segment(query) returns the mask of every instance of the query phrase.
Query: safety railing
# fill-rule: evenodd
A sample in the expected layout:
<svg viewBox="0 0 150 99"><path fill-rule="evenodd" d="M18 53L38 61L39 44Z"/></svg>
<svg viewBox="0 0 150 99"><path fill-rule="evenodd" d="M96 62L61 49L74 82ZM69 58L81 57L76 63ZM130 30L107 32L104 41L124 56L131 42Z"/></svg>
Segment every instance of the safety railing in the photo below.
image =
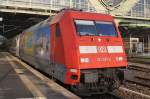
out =
<svg viewBox="0 0 150 99"><path fill-rule="evenodd" d="M19 9L20 8L26 8L35 9L50 10L54 10L59 11L60 9L67 8L76 8L81 9L85 11L91 11L89 12L93 11L91 12L95 11L93 7L92 8L88 2L74 2L71 0L0 0L0 6L14 7Z"/></svg>
<svg viewBox="0 0 150 99"><path fill-rule="evenodd" d="M96 10L94 6L88 1L90 0L83 0L82 2L79 0L80 1L74 0L0 0L0 7L12 7L16 9L16 11L19 10L29 9L31 10L35 9L37 11L44 10L45 12L43 13L53 13L52 10L55 11L59 11L60 9L67 8L76 8L81 9L85 11L92 12L96 12ZM150 7L149 9L150 4L146 4L145 8L144 9L146 10L141 11L140 9L140 11L131 9L131 11L127 13L123 13L125 12L124 9L118 10L114 13L112 13L113 11L108 5L108 8L104 11L100 11L98 12L104 13L111 14L115 16L120 16L124 17L125 16L141 18L150 18ZM141 3L137 4L140 5L140 4Z"/></svg>

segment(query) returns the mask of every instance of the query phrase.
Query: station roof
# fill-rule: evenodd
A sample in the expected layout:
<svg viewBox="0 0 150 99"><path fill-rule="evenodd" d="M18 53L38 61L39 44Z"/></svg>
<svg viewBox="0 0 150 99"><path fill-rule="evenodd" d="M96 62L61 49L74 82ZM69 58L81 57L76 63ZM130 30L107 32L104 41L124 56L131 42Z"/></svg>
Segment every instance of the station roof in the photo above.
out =
<svg viewBox="0 0 150 99"><path fill-rule="evenodd" d="M139 24L132 23L128 24L120 24L120 26L122 26L132 28L138 28L136 27L142 28L146 28L144 29L149 28L150 28L150 24Z"/></svg>
<svg viewBox="0 0 150 99"><path fill-rule="evenodd" d="M49 16L40 15L24 14L18 13L14 13L0 12L0 17L4 20L0 21L0 35L1 35L7 38L10 38L20 33L27 28L45 19L49 17Z"/></svg>
<svg viewBox="0 0 150 99"><path fill-rule="evenodd" d="M35 15L30 14L16 13L0 12L0 18L2 18L2 21L0 21L0 35L2 35L7 38L11 38L22 32L24 30L31 26L36 24L37 23L38 23L43 20L48 18L50 16L46 15L37 15L33 14ZM136 32L145 31L150 31L150 24L138 24L128 21L130 22L122 22L120 23L120 27L126 27L132 31L136 33Z"/></svg>
<svg viewBox="0 0 150 99"><path fill-rule="evenodd" d="M129 24L125 23L121 23L119 26L120 30L122 34L122 37L128 37L131 35L129 34L136 36L136 37L140 37L140 36L144 37L150 34L150 25L148 24L139 24L129 23L131 24L127 23Z"/></svg>

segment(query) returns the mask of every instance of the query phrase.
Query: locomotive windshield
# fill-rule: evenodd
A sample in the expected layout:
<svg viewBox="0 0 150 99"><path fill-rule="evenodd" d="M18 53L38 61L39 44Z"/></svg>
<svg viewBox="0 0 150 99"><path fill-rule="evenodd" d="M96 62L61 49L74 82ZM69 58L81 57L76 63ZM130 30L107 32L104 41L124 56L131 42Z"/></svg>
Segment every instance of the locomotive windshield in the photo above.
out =
<svg viewBox="0 0 150 99"><path fill-rule="evenodd" d="M77 31L78 34L79 32L79 35L84 36L84 35L88 36L89 34L89 36L96 35L96 30L95 26L94 21L89 21L79 20L75 20Z"/></svg>
<svg viewBox="0 0 150 99"><path fill-rule="evenodd" d="M77 32L80 36L117 36L117 33L115 27L112 22L97 21L93 21L81 20L75 20L75 21Z"/></svg>
<svg viewBox="0 0 150 99"><path fill-rule="evenodd" d="M94 23L96 24L96 28L98 32L98 35L101 36L117 36L117 33L114 26L112 22L99 22L101 21Z"/></svg>

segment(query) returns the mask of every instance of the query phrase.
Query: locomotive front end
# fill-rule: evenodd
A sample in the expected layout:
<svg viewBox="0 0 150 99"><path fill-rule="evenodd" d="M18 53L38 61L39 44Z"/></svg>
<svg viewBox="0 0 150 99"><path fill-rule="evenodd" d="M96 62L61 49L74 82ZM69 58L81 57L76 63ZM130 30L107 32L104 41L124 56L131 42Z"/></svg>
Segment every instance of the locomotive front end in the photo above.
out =
<svg viewBox="0 0 150 99"><path fill-rule="evenodd" d="M123 44L121 36L119 31L114 21L112 16L103 14L92 13L77 11L69 11L63 16L61 25L63 29L62 28L62 33L66 33L63 36L65 48L64 49L65 54L66 64L67 68L73 71L68 71L67 75L65 76L67 77L66 82L72 84L72 87L76 92L81 93L86 93L90 94L95 93L104 93L112 91L120 86L120 83L123 82L124 78L124 71L123 71L127 66L126 54L125 53ZM68 26L63 26L66 25Z"/></svg>
<svg viewBox="0 0 150 99"><path fill-rule="evenodd" d="M75 24L79 42L79 62L81 71L80 74L80 86L83 85L81 89L86 89L93 90L92 92L98 91L96 92L101 93L109 92L119 87L124 78L124 74L122 70L124 68L127 66L125 53L124 50L122 40L116 27L113 21L107 21L103 20L99 21L95 20L75 20Z"/></svg>

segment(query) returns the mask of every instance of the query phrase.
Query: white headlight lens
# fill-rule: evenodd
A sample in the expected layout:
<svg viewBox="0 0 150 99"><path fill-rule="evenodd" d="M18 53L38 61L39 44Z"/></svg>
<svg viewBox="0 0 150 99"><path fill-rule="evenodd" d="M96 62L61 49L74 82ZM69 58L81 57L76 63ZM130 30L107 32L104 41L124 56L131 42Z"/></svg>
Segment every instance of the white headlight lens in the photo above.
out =
<svg viewBox="0 0 150 99"><path fill-rule="evenodd" d="M116 57L116 61L123 61L123 57Z"/></svg>
<svg viewBox="0 0 150 99"><path fill-rule="evenodd" d="M70 69L70 72L76 73L77 71L77 69Z"/></svg>

